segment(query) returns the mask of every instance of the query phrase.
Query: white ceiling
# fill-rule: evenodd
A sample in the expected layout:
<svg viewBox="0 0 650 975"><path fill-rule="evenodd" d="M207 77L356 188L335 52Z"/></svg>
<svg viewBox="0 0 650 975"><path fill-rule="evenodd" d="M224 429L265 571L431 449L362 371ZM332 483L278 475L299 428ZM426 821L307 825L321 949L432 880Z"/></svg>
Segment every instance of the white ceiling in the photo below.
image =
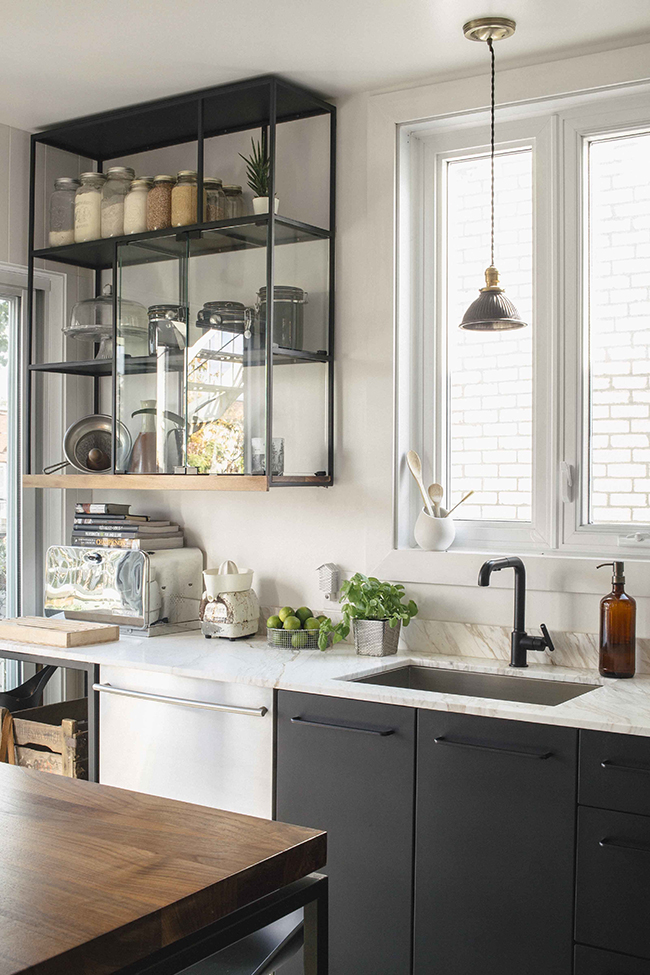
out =
<svg viewBox="0 0 650 975"><path fill-rule="evenodd" d="M487 66L485 47L465 40L461 28L466 19L498 13L517 20L516 36L497 47L498 63L512 65L556 59L573 53L613 48L650 40L650 0L509 0L293 0L16 0L0 0L1 45L0 68L0 122L31 130L53 122L166 95L271 72L278 73L332 97L413 82L422 79L476 74Z"/></svg>

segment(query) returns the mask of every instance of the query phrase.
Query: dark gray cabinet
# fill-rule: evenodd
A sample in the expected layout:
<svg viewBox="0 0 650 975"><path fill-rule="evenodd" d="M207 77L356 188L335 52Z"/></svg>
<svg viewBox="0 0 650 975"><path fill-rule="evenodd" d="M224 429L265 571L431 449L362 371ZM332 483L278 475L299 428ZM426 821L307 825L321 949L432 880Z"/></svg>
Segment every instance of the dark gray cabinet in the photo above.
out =
<svg viewBox="0 0 650 975"><path fill-rule="evenodd" d="M650 929L648 925L648 904L650 900L650 740L645 737L596 732L581 732L576 890L576 941L582 945L606 950L593 957L619 952L605 971L623 975L650 972ZM638 956L627 960L623 955Z"/></svg>
<svg viewBox="0 0 650 975"><path fill-rule="evenodd" d="M328 873L330 880L330 975L408 975L411 971L412 877L415 740L415 711L408 708L281 691L277 699L276 819L295 824L322 828L328 831ZM302 971L298 965L286 968L287 974Z"/></svg>
<svg viewBox="0 0 650 975"><path fill-rule="evenodd" d="M577 732L568 729L435 711L419 711L416 815L414 972L418 975L501 975L512 973L531 975L571 975L573 950L573 915Z"/></svg>

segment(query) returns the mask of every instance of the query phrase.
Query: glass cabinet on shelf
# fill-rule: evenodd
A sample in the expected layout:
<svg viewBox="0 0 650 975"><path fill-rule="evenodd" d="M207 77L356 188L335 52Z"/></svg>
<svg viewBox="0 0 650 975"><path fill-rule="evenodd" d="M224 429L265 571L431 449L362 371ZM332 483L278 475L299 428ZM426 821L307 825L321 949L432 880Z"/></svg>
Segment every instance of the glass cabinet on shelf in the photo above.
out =
<svg viewBox="0 0 650 975"><path fill-rule="evenodd" d="M313 93L271 76L138 106L54 127L33 137L31 194L35 197L35 183L69 158L67 175L112 169L136 175L135 191L155 194L140 208L149 222L163 208L155 193L183 197L188 212L161 229L48 246L32 212L30 271L39 257L95 272L90 295L102 296L98 312L92 306L85 312L102 320L88 338L101 341L101 349L86 343L83 358L70 342L63 362L31 361L28 372L28 418L30 471L25 483L35 486L80 486L84 466L71 465L64 476L49 480L41 474L34 445L39 436L38 387L51 374L63 373L67 384L88 376L87 412L110 416L113 448L99 476L117 475L110 486L164 486L194 487L270 485L331 485L333 478L333 306L335 109ZM261 151L268 154L268 182L250 181L249 159ZM243 186L236 214L228 216L223 187ZM63 323L67 335L74 335L69 322ZM140 313L134 330L134 308Z"/></svg>

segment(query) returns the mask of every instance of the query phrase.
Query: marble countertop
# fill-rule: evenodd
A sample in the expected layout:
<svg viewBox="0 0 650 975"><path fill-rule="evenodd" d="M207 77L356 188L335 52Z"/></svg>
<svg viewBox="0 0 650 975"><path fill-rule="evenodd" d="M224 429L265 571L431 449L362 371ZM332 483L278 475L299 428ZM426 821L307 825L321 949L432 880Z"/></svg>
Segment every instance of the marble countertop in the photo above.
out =
<svg viewBox="0 0 650 975"><path fill-rule="evenodd" d="M3 649L19 654L51 656L74 663L87 662L217 681L238 683L420 708L481 715L546 724L638 735L650 737L650 676L638 676L631 680L604 680L594 670L568 668L534 662L525 670L513 671L504 660L436 653L418 654L403 650L396 655L381 658L357 656L351 645L341 644L323 653L317 650L296 651L270 647L264 637L232 641L213 639L209 642L197 630L187 633L150 638L124 637L117 642L84 648L60 649L0 640L0 657ZM555 706L538 705L370 684L349 682L353 678L375 674L410 663L443 669L507 675L514 680L525 678L595 684L600 685L581 696Z"/></svg>

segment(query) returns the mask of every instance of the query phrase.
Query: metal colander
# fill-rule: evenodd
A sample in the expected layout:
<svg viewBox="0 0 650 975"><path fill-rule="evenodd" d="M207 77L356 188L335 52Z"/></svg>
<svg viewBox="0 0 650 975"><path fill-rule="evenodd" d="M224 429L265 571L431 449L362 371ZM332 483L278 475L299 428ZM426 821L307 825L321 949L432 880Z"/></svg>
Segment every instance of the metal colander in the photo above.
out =
<svg viewBox="0 0 650 975"><path fill-rule="evenodd" d="M112 417L101 414L91 414L70 425L65 434L63 445L65 460L43 469L46 475L70 466L85 474L100 474L110 470L112 450ZM131 451L132 441L128 429L118 420L117 425L117 455L116 465L122 469L126 464ZM90 451L96 448L100 450L106 455L108 462L105 468L98 470L87 465Z"/></svg>

